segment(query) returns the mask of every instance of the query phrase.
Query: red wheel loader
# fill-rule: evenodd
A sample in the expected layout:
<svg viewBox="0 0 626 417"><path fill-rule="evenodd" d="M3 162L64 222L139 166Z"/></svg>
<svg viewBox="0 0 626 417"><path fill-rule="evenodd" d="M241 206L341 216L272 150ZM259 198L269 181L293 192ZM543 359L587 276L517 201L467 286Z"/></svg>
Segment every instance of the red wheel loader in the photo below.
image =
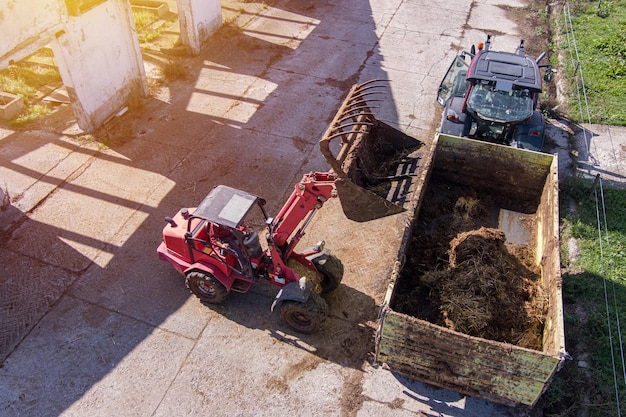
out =
<svg viewBox="0 0 626 417"><path fill-rule="evenodd" d="M338 194L346 217L356 221L365 221L402 212L408 200L409 184L420 157L409 154L423 146L420 142L374 119L365 97L379 86L374 81L353 87L321 142L322 151L334 169L306 174L295 186L292 194L275 217L268 217L264 208L265 202L262 198L244 191L221 185L214 188L196 208L182 208L174 217L167 217L162 242L158 248L158 257L168 262L185 277L186 287L205 303L219 304L231 292L246 293L256 282L267 281L281 288L272 305L272 310L279 308L281 318L295 331L306 334L315 332L328 315L328 307L321 295L336 289L341 282L344 268L341 261L324 248L324 241L299 253L296 248L312 218L328 199ZM331 151L330 141L341 138L340 154L337 159ZM251 226L264 222L266 246L261 244L258 231ZM367 189L371 186L386 193L379 195ZM399 175L389 173L398 171L399 164L404 167ZM385 166L385 172L380 172L379 166Z"/></svg>
<svg viewBox="0 0 626 417"><path fill-rule="evenodd" d="M328 313L328 307L319 294L335 290L342 280L343 268L341 261L324 248L324 242L301 252L295 252L295 246L305 233L305 229L315 213L334 193L334 175L330 173L312 173L306 175L295 187L291 196L276 217L270 219L264 211L265 200L249 193L222 185L215 187L196 208L183 208L172 218L165 219L168 223L163 230L163 241L158 249L159 258L169 262L175 269L186 277L186 286L202 301L208 303L220 303L229 292L245 293L257 282L264 280L282 288L272 307L280 307L281 317L295 330L304 334L315 332ZM253 210L259 210L267 225L266 244L265 250L261 245L258 232L246 226L246 220L254 215Z"/></svg>

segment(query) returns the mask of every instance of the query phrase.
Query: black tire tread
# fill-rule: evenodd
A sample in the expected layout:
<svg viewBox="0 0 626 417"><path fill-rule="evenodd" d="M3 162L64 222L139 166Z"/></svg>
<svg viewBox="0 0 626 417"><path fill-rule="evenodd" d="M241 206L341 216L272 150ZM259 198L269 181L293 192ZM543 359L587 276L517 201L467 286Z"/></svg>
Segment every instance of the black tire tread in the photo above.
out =
<svg viewBox="0 0 626 417"><path fill-rule="evenodd" d="M315 293L311 293L307 301L303 303L301 302L287 300L282 303L280 313L281 319L287 323L292 329L300 333L307 334L315 333L318 329L321 323L325 320L329 313L328 305L324 299L319 295ZM310 324L306 325L301 325L293 315L306 315L310 320Z"/></svg>
<svg viewBox="0 0 626 417"><path fill-rule="evenodd" d="M185 282L187 288L203 302L213 304L220 304L224 299L228 293L225 287L212 275L201 271L193 271L187 274ZM199 283L204 280L207 281L213 286L215 292L214 296L210 296L200 290Z"/></svg>
<svg viewBox="0 0 626 417"><path fill-rule="evenodd" d="M334 291L340 284L343 278L344 268L343 264L339 258L331 254L326 254L325 257L326 261L322 264L316 263L314 264L323 277L321 285L322 287L322 293L325 294Z"/></svg>

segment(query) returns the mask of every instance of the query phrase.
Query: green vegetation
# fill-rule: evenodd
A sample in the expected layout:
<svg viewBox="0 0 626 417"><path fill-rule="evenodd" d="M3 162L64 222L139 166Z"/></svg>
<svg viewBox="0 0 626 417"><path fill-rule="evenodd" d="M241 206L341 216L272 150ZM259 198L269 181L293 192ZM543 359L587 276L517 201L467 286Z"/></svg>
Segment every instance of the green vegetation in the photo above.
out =
<svg viewBox="0 0 626 417"><path fill-rule="evenodd" d="M141 43L145 43L150 42L160 36L162 32L161 27L153 28L153 23L157 22L157 17L155 14L148 11L133 11L133 16L138 37L138 41Z"/></svg>
<svg viewBox="0 0 626 417"><path fill-rule="evenodd" d="M579 179L570 181L561 186L562 240L562 262L568 269L563 275L563 292L565 311L566 348L575 360L566 362L564 369L558 374L544 397L545 404L544 415L557 416L578 416L582 408L592 417L616 415L617 411L616 393L613 369L613 357L615 361L617 383L622 411L626 408L626 388L617 319L621 322L621 339L626 342L626 269L626 191L604 187L602 206L602 195L598 189L598 207L591 183ZM569 258L573 251L568 249L570 239L575 239L578 247L578 253L574 260ZM589 369L579 366L579 360L590 364ZM601 241L598 223L600 217ZM611 324L610 333L608 323L609 315Z"/></svg>
<svg viewBox="0 0 626 417"><path fill-rule="evenodd" d="M39 102L41 94L38 95L40 89L45 86L62 85L62 81L54 60L52 51L48 48L43 48L21 61L11 65L7 68L0 71L0 91L8 92L20 96L26 105L25 111L17 118L9 123L14 127L19 127L37 119L41 116L50 112L49 106L45 103Z"/></svg>
<svg viewBox="0 0 626 417"><path fill-rule="evenodd" d="M18 95L26 102L32 99L37 92L37 89L48 84L60 83L61 79L58 70L53 62L52 51L46 48L43 48L19 63L11 65L7 68L0 71L0 90Z"/></svg>
<svg viewBox="0 0 626 417"><path fill-rule="evenodd" d="M11 75L18 72L18 67L12 66L7 69L0 72L0 90L3 91L18 95L24 100L26 100L36 92L36 89L30 85L26 83L24 79Z"/></svg>
<svg viewBox="0 0 626 417"><path fill-rule="evenodd" d="M140 30L151 24L156 21L156 17L153 13L146 11L133 11L133 17L135 22L136 30Z"/></svg>
<svg viewBox="0 0 626 417"><path fill-rule="evenodd" d="M38 118L51 112L50 108L46 103L41 103L30 106L19 116L14 120L10 122L11 126L16 127L24 126L30 122L37 120Z"/></svg>
<svg viewBox="0 0 626 417"><path fill-rule="evenodd" d="M584 79L591 122L614 125L626 125L626 109L624 97L626 97L626 0L592 2L580 0L576 0L571 3L572 24ZM581 122L578 95L574 79L575 61L568 56L566 64L567 76L570 80L570 92L569 115L575 122ZM562 46L568 54L574 45L567 44L567 35L563 32L561 36ZM586 110L584 109L582 122L587 122ZM579 96L584 102L584 95Z"/></svg>

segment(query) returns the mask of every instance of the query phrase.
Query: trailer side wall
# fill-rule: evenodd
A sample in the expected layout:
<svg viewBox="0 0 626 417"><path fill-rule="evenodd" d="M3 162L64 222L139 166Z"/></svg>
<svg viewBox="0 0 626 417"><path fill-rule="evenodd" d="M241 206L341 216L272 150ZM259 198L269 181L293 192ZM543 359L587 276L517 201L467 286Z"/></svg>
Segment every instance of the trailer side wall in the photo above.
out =
<svg viewBox="0 0 626 417"><path fill-rule="evenodd" d="M543 349L539 351L466 335L390 309L408 245L402 244L398 256L398 266L392 273L390 286L382 308L380 324L377 336L377 361L386 364L394 372L438 386L451 389L466 394L509 405L534 405L544 391L563 360L564 350L563 320L558 232L558 184L557 161L555 156L439 134L435 140L432 171L456 184L487 188L515 206L514 209L533 213L538 218L533 232L537 266L541 269L542 287L549 296L549 304L543 338ZM407 227L405 238L411 234L412 224ZM416 204L417 208L413 223L417 217L420 204ZM430 174L423 177L428 182Z"/></svg>

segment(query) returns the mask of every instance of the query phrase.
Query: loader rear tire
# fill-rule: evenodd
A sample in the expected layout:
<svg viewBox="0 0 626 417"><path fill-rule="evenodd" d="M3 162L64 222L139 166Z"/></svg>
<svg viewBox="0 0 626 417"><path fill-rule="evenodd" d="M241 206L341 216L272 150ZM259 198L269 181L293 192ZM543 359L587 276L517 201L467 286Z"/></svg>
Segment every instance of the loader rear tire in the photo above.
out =
<svg viewBox="0 0 626 417"><path fill-rule="evenodd" d="M326 254L319 260L315 259L314 263L318 271L322 274L323 278L321 283L322 289L322 293L325 294L334 291L340 284L342 280L344 271L344 267L340 259L331 254Z"/></svg>
<svg viewBox="0 0 626 417"><path fill-rule="evenodd" d="M227 295L227 291L223 284L220 283L213 275L204 272L194 271L186 275L186 284L187 288L203 302L213 304L218 304L222 302Z"/></svg>
<svg viewBox="0 0 626 417"><path fill-rule="evenodd" d="M287 323L291 328L297 332L305 334L311 334L316 332L321 324L328 315L328 306L325 300L315 293L311 293L307 301L303 303L301 302L287 300L282 303L280 313L281 319Z"/></svg>

